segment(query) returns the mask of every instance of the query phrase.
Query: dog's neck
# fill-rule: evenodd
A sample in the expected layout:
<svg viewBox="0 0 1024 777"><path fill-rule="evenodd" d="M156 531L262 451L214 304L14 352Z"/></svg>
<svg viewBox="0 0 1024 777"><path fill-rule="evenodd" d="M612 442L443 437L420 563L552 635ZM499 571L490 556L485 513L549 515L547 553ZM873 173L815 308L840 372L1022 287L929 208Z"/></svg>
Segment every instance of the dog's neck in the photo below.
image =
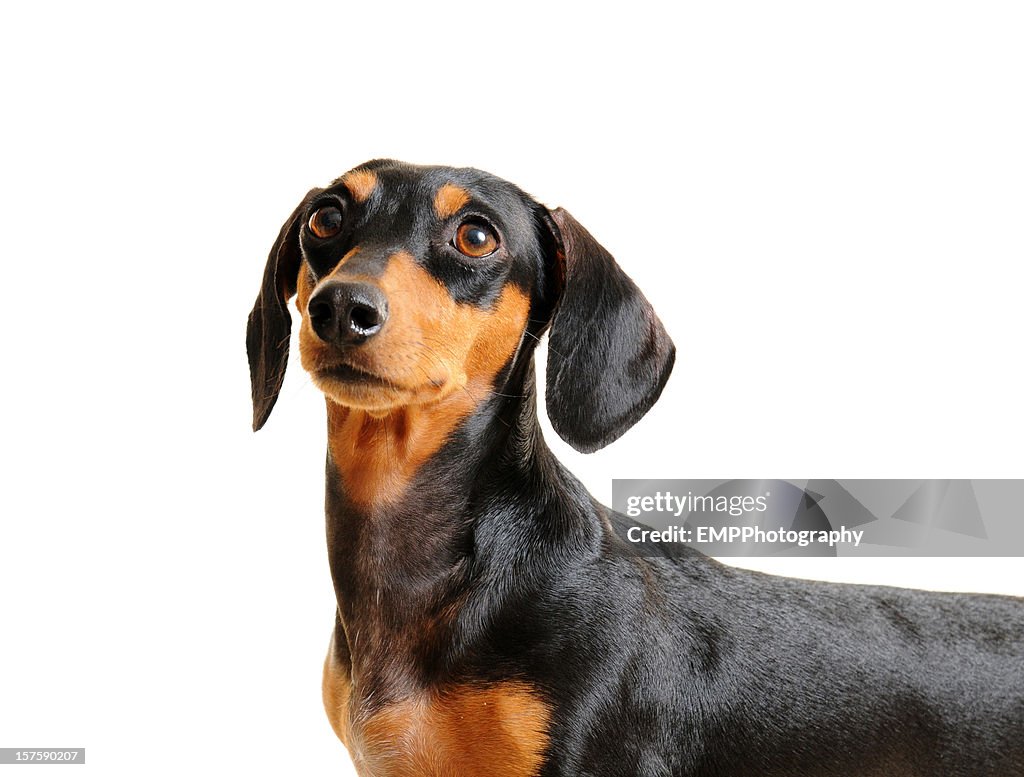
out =
<svg viewBox="0 0 1024 777"><path fill-rule="evenodd" d="M381 418L328 402L329 450L327 469L327 534L331 568L342 622L352 659L353 680L381 696L398 696L420 686L451 657L453 632L465 637L466 627L454 624L474 602L466 601L475 579L494 571L493 555L515 543L500 535L511 525L523 526L522 519L495 526L503 492L519 496L508 508L528 511L520 496L529 492L540 505L549 491L564 487L565 474L544 443L537 417L532 359L498 391L486 391L477 403L470 393L430 407L406 408ZM569 527L545 526L543 530L584 535L593 528L581 517ZM372 487L359 478L372 478Z"/></svg>
<svg viewBox="0 0 1024 777"><path fill-rule="evenodd" d="M418 471L442 446L446 438L461 421L472 413L474 401L470 391L456 391L443 399L426 405L414 405L398 408L383 414L344 406L327 399L328 437L329 453L349 506L368 516L376 515L408 497L408 491Z"/></svg>

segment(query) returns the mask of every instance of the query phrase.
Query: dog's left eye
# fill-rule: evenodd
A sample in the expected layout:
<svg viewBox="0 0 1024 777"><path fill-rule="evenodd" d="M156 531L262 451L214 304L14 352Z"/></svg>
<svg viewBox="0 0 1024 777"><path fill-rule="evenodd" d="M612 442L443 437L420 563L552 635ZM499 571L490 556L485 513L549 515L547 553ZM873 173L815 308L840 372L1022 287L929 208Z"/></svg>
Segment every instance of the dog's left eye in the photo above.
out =
<svg viewBox="0 0 1024 777"><path fill-rule="evenodd" d="M343 215L341 209L332 205L327 205L318 209L310 216L308 224L310 230L317 238L326 239L335 236L341 232L343 224Z"/></svg>
<svg viewBox="0 0 1024 777"><path fill-rule="evenodd" d="M498 246L498 240L493 230L488 226L476 221L468 221L460 225L453 240L453 244L460 253L472 258L482 258L494 252Z"/></svg>

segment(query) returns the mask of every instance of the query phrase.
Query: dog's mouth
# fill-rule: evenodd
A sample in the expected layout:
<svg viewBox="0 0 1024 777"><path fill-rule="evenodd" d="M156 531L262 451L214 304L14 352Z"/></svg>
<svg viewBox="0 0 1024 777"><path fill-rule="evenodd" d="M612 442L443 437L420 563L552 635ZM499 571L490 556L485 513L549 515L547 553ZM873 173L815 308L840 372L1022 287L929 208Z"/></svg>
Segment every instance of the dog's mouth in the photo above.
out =
<svg viewBox="0 0 1024 777"><path fill-rule="evenodd" d="M310 371L314 384L331 399L341 405L366 410L372 413L385 413L401 406L436 401L451 391L450 381L447 375L432 377L425 382L412 384L396 376L386 376L377 371L371 371L353 365L347 361L337 361Z"/></svg>
<svg viewBox="0 0 1024 777"><path fill-rule="evenodd" d="M391 382L378 375L342 362L317 369L315 373L316 378L335 380L347 384L359 384L369 386L392 386Z"/></svg>

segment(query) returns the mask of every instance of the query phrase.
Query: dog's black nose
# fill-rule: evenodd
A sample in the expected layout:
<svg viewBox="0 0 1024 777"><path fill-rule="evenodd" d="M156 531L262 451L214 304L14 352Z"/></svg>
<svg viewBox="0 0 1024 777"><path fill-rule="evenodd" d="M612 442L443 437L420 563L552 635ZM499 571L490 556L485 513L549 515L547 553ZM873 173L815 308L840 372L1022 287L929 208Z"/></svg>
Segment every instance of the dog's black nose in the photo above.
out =
<svg viewBox="0 0 1024 777"><path fill-rule="evenodd" d="M327 281L313 294L308 303L308 312L313 330L320 339L326 342L339 345L360 343L379 332L387 320L388 312L387 301L382 291L371 284L336 281Z"/></svg>

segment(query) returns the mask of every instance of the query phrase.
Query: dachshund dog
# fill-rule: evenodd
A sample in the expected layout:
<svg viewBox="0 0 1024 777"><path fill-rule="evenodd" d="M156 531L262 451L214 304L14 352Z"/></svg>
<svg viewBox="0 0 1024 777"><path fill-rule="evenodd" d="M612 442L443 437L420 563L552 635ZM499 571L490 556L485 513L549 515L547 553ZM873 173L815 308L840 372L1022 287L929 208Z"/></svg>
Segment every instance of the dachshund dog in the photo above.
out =
<svg viewBox="0 0 1024 777"><path fill-rule="evenodd" d="M256 430L265 424L283 383L290 338L289 299L297 298L301 363L325 395L328 425L326 535L338 610L323 679L323 698L332 725L363 777L743 776L971 777L1024 775L1024 601L1006 597L935 593L793 580L731 568L680 544L635 545L624 538L632 521L600 505L547 449L538 424L533 356L541 334L549 333L545 407L556 433L581 452L597 451L630 429L657 401L673 365L675 348L648 301L605 249L565 210L547 210L516 187L482 171L374 160L307 194L283 226L269 258L247 333Z"/></svg>

